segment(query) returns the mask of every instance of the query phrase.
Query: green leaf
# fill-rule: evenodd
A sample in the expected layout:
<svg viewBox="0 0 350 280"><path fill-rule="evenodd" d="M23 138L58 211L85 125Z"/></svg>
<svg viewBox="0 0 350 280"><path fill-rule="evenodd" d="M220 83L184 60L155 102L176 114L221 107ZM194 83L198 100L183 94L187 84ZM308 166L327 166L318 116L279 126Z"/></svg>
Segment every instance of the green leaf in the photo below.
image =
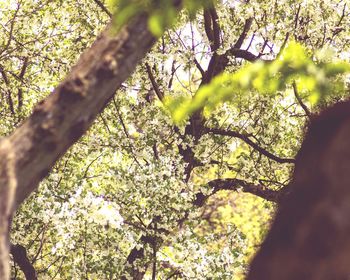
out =
<svg viewBox="0 0 350 280"><path fill-rule="evenodd" d="M252 64L249 64L232 74L224 73L214 78L211 83L200 88L193 99L187 99L181 98L181 102L174 99L171 104L177 104L181 103L181 107L172 105L169 108L176 123L181 123L193 113L204 108L206 114L214 109L218 104L228 101L238 94L246 94L253 90L262 93L272 94L273 92L284 90L288 84L295 80L300 90L309 92L309 100L313 105L329 94L335 89L340 90L339 82L335 85L330 81L335 79L338 75L346 73L350 71L350 64L345 62L327 62L315 63L308 55L307 49L292 41L277 59L272 62L266 63L259 61Z"/></svg>
<svg viewBox="0 0 350 280"><path fill-rule="evenodd" d="M164 31L164 25L162 15L161 15L158 13L154 13L149 17L148 22L148 27L154 36L158 37L162 36L162 35Z"/></svg>

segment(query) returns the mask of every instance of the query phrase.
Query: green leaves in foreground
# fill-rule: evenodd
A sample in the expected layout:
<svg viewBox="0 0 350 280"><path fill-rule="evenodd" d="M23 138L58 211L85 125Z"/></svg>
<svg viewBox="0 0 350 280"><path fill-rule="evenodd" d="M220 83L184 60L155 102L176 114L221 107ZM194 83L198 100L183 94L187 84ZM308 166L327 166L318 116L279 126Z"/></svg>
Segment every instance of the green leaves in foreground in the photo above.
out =
<svg viewBox="0 0 350 280"><path fill-rule="evenodd" d="M164 31L175 23L180 8L174 3L181 2L186 11L189 13L190 17L193 17L199 9L212 3L212 1L206 0L185 0L181 1L167 0L110 0L110 6L112 9L116 7L116 12L114 17L114 21L117 28L121 27L133 17L143 12L147 13L149 17L148 20L148 27L154 36L159 37L163 35Z"/></svg>
<svg viewBox="0 0 350 280"><path fill-rule="evenodd" d="M230 100L236 96L244 94L250 91L254 90L260 93L272 93L286 89L287 85L295 81L299 92L308 94L309 101L314 105L326 95L336 91L344 90L344 83L343 79L337 79L339 75L350 71L350 64L343 62L326 62L322 61L314 62L307 54L305 49L300 45L296 43L290 43L288 46L277 59L271 62L258 61L244 67L232 74L228 73L224 73L214 78L211 83L200 88L193 98L180 97L173 100L168 100L167 105L170 110L174 121L178 124L186 120L188 116L196 111L204 108L206 112L210 112L219 104Z"/></svg>

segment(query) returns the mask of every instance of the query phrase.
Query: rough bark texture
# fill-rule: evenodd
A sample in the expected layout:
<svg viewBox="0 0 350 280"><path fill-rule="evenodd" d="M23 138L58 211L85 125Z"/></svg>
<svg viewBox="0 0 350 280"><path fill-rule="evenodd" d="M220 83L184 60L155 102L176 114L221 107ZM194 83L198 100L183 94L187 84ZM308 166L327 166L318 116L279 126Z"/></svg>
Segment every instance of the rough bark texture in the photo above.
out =
<svg viewBox="0 0 350 280"><path fill-rule="evenodd" d="M154 37L150 34L147 28L147 16L141 16L114 37L110 28L103 32L90 49L82 55L78 63L64 81L56 88L52 94L37 106L29 119L9 137L14 149L16 170L18 185L16 195L16 202L20 203L36 188L38 183L48 172L57 159L64 154L69 147L79 139L90 126L97 115L106 105L124 80L132 73L136 65L147 52L155 41Z"/></svg>
<svg viewBox="0 0 350 280"><path fill-rule="evenodd" d="M140 15L114 36L110 27L103 32L91 47L81 57L66 79L58 86L50 96L36 106L32 115L11 135L0 142L0 280L9 279L9 256L8 233L11 217L14 209L36 189L39 183L48 173L54 164L67 150L71 145L75 143L90 126L97 115L106 105L124 80L132 73L136 65L144 56L154 43L155 39L147 29L147 15Z"/></svg>
<svg viewBox="0 0 350 280"><path fill-rule="evenodd" d="M332 279L341 280L350 279L350 217L350 143L350 101L338 104L322 113L312 121L309 129L296 160L296 166L292 183L289 188L291 191L281 203L273 225L259 252L252 263L247 280L328 280Z"/></svg>
<svg viewBox="0 0 350 280"><path fill-rule="evenodd" d="M6 139L1 141L0 150L0 216L0 279L8 280L10 276L9 265L9 238L8 234L11 222L12 214L14 210L15 192L16 192L17 182L15 172L15 156L13 152L13 147L11 143Z"/></svg>

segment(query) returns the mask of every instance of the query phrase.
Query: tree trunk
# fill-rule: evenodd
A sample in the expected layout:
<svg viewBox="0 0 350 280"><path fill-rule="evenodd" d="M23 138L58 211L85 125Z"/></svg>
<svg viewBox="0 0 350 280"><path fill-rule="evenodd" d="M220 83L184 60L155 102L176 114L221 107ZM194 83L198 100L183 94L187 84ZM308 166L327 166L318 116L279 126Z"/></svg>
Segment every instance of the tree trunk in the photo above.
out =
<svg viewBox="0 0 350 280"><path fill-rule="evenodd" d="M54 164L82 135L91 125L96 117L106 105L124 80L132 73L138 63L145 55L154 43L155 39L147 28L147 18L146 14L141 14L115 36L111 27L107 28L87 51L83 53L77 64L63 82L43 101L36 106L32 115L11 135L0 142L0 280L9 279L9 254L8 234L12 215L17 206L37 188L38 184L48 173Z"/></svg>
<svg viewBox="0 0 350 280"><path fill-rule="evenodd" d="M350 100L326 110L313 120L297 157L293 180L289 188L291 192L281 203L273 225L261 248L252 263L247 280L328 280L333 279L342 280L349 279L350 275L350 148Z"/></svg>
<svg viewBox="0 0 350 280"><path fill-rule="evenodd" d="M10 252L13 258L14 263L19 266L21 270L24 274L26 280L37 280L37 275L36 271L28 257L27 254L26 248L21 245L17 244L11 244L10 248Z"/></svg>
<svg viewBox="0 0 350 280"><path fill-rule="evenodd" d="M0 279L8 280L10 276L9 261L9 232L13 211L14 213L15 198L15 194L17 185L17 181L15 177L15 169L14 167L15 155L13 152L13 147L8 139L1 140L0 151L0 220Z"/></svg>

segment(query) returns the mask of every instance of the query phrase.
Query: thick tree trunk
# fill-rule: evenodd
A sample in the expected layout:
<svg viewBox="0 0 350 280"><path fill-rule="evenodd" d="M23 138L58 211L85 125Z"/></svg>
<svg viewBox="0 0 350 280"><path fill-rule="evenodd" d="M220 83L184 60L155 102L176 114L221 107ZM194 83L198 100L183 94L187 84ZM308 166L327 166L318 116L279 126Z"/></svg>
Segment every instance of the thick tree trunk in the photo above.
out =
<svg viewBox="0 0 350 280"><path fill-rule="evenodd" d="M0 150L0 219L0 279L8 280L10 276L9 263L9 235L8 235L15 203L15 195L17 183L15 172L15 155L13 152L13 147L11 143L6 139L1 141Z"/></svg>
<svg viewBox="0 0 350 280"><path fill-rule="evenodd" d="M338 104L322 113L312 122L297 158L293 181L290 187L291 193L282 201L274 222L270 231L260 250L251 264L248 280L328 280L332 279L341 280L350 279L350 162L350 101Z"/></svg>
<svg viewBox="0 0 350 280"><path fill-rule="evenodd" d="M111 27L107 28L83 55L67 77L54 91L49 97L36 106L32 115L11 135L0 142L0 280L9 279L8 234L12 215L15 208L37 188L38 184L47 174L54 164L67 150L71 145L75 143L90 126L100 111L104 108L121 84L133 71L138 63L145 55L154 43L155 39L147 29L147 16L143 14L136 18L114 37Z"/></svg>

